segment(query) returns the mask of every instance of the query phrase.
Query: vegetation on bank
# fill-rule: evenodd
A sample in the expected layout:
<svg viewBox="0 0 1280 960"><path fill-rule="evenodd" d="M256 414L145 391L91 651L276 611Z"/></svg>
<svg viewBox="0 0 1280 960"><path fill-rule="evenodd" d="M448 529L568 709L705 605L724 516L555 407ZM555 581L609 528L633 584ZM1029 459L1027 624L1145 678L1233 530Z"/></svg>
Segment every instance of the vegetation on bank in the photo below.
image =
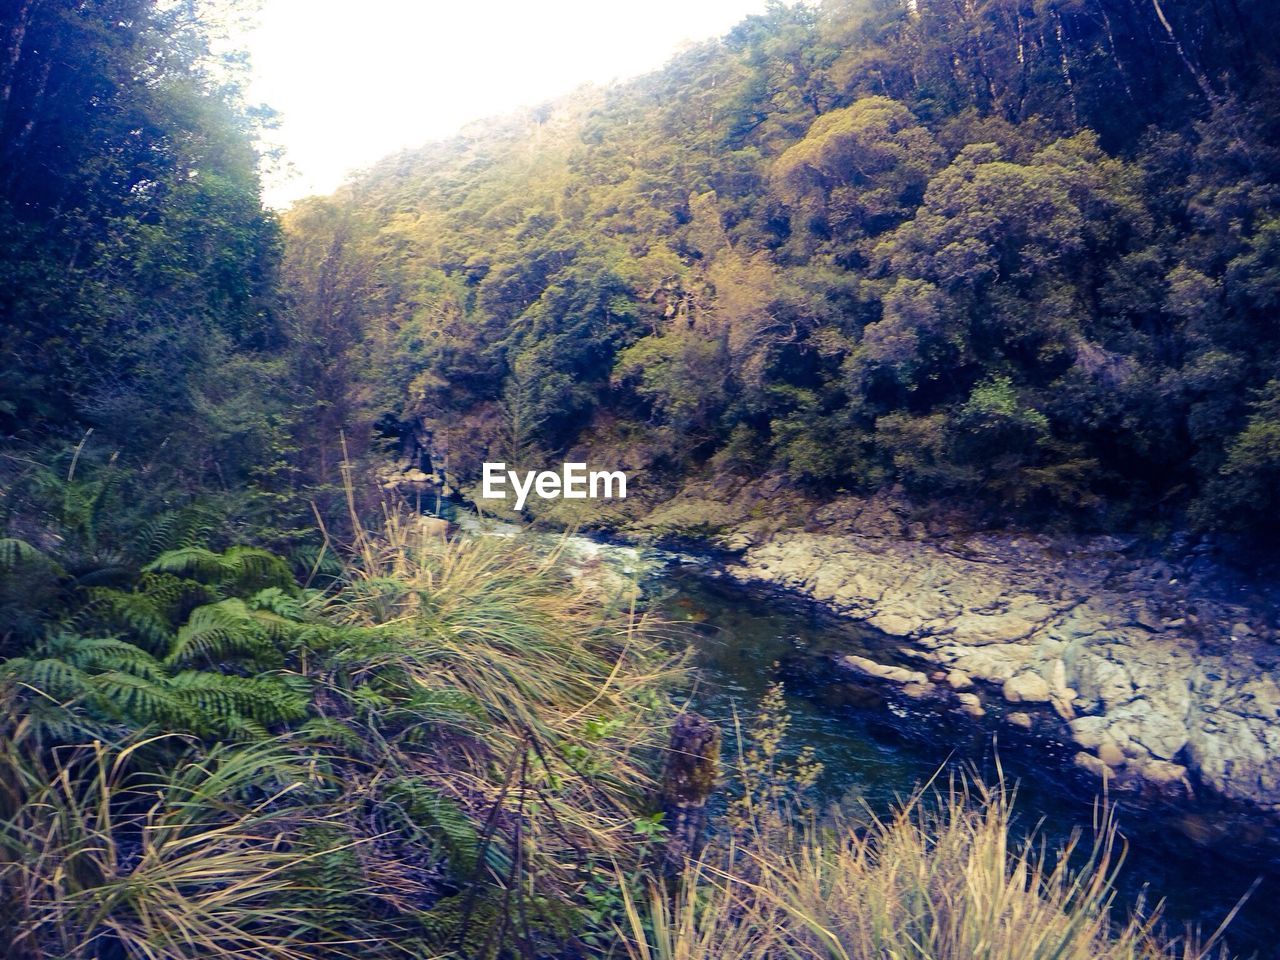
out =
<svg viewBox="0 0 1280 960"><path fill-rule="evenodd" d="M391 511L376 532L360 531L340 557L325 553L283 558L250 546L214 551L195 543L153 542L158 552L101 586L91 570L69 575L74 557L11 538L0 541L9 622L27 625L7 635L0 673L0 914L16 958L472 957L968 957L986 943L996 956L1146 958L1203 954L1159 940L1149 920L1110 927L1111 833L1078 873L1015 840L1003 794L918 800L883 822L817 824L801 802L817 771L810 759L782 760L786 706L776 687L741 742L728 810L698 862L674 876L661 852L665 831L654 780L662 765L677 665L652 625L589 578L571 576L560 556L503 537L443 536Z"/></svg>
<svg viewBox="0 0 1280 960"><path fill-rule="evenodd" d="M614 88L586 92L467 130L454 139L391 157L334 196L303 203L286 217L286 271L297 324L326 331L339 305L349 357L372 355L371 365L331 358L326 390L371 432L417 434L458 486L474 482L485 459L538 470L566 458L634 472L636 490L652 507L690 479L774 476L817 495L904 486L915 498L974 504L995 514L1104 527L1187 524L1266 535L1274 531L1279 462L1274 439L1280 348L1273 319L1280 258L1278 52L1271 5L1262 0L1063 3L829 0L820 4L772 5L725 36L679 55L661 72Z"/></svg>
<svg viewBox="0 0 1280 960"><path fill-rule="evenodd" d="M644 620L573 581L556 559L501 538L442 539L391 513L377 535L362 533L342 563L329 554L287 561L258 548L234 547L218 552L191 543L163 551L106 587L68 575L66 558L12 538L0 541L7 604L30 628L7 637L0 677L3 711L0 811L0 911L18 957L286 957L550 954L593 933L584 905L610 895L615 870L636 871L657 828L647 807L652 772L669 716L664 690L673 666Z"/></svg>

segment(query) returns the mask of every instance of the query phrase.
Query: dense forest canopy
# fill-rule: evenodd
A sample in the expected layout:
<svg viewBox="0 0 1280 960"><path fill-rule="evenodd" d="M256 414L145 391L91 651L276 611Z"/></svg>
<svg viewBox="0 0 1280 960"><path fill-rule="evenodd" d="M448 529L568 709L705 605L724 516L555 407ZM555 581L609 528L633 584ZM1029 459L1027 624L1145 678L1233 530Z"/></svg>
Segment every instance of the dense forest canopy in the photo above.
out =
<svg viewBox="0 0 1280 960"><path fill-rule="evenodd" d="M590 90L385 161L334 198L304 202L290 216L286 287L295 323L324 345L325 433L344 417L425 431L437 462L466 483L486 457L535 463L572 449L642 471L648 490L674 490L684 477L774 472L818 492L902 484L918 497L983 501L1009 511L1110 525L1148 519L1252 530L1278 516L1280 368L1275 311L1279 269L1277 45L1272 6L1260 0L1101 0L1085 3L830 0L818 6L774 4L724 37L680 54L661 72L609 90Z"/></svg>

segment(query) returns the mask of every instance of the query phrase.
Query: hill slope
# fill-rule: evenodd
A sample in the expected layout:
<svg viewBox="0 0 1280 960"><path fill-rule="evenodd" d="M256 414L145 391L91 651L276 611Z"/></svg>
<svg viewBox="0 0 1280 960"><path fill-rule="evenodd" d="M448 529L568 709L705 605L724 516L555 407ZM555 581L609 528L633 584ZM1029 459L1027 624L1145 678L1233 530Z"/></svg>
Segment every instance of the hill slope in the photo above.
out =
<svg viewBox="0 0 1280 960"><path fill-rule="evenodd" d="M1273 316L1278 273L1276 39L1263 2L947 3L775 5L722 38L679 55L664 71L613 89L588 91L384 162L334 198L305 203L291 215L292 254L286 266L298 325L330 325L329 404L388 433L417 431L438 465L466 484L486 458L538 466L573 448L604 465L628 464L653 500L691 476L774 473L810 491L871 490L900 482L915 494L1106 525L1153 517L1241 529L1273 524L1279 464L1280 356ZM373 364L343 362L343 349L375 356Z"/></svg>

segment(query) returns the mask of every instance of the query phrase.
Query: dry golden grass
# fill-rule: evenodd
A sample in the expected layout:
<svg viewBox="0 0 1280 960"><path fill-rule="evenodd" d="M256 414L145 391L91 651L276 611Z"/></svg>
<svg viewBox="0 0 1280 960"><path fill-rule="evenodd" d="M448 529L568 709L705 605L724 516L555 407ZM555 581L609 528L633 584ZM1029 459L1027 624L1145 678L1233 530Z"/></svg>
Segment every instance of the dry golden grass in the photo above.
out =
<svg viewBox="0 0 1280 960"><path fill-rule="evenodd" d="M1169 940L1157 933L1157 913L1113 923L1113 880L1121 862L1113 826L1104 815L1091 848L1048 857L1042 845L1012 843L1009 793L958 784L939 795L918 795L892 817L854 826L788 828L772 817L762 819L762 828L734 846L706 855L673 896L655 887L644 905L627 895L627 954L633 960L801 960L1191 960L1210 956L1210 947L1185 938Z"/></svg>
<svg viewBox="0 0 1280 960"><path fill-rule="evenodd" d="M581 886L590 863L637 862L645 837L635 829L637 812L653 785L651 776L664 744L671 711L659 693L680 674L680 664L661 643L652 624L631 605L613 603L591 579L569 576L559 548L547 550L508 537L467 535L449 539L427 531L412 517L387 510L381 531L356 534L347 582L328 605L330 619L394 638L353 666L351 683L375 673L398 675L422 693L464 693L483 710L483 720L466 734L405 752L400 757L407 773L439 785L481 822L489 822L518 848L522 869L571 899ZM513 875L494 878L503 883L518 882Z"/></svg>

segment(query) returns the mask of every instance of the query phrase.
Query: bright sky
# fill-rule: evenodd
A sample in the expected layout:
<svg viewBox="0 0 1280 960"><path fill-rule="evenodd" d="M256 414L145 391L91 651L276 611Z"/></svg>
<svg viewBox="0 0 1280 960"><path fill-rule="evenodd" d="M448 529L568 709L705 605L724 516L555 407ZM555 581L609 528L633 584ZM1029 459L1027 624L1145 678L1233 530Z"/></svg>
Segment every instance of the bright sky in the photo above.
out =
<svg viewBox="0 0 1280 960"><path fill-rule="evenodd" d="M585 82L602 84L660 68L683 43L721 36L746 15L763 11L765 0L489 0L480 3L449 0L264 0L259 25L246 42L253 61L253 79L247 94L251 102L266 102L284 115L274 138L284 148L295 175L267 183L266 201L279 208L305 195L331 192L351 173L397 150L450 136L469 121L506 113L568 93Z"/></svg>

